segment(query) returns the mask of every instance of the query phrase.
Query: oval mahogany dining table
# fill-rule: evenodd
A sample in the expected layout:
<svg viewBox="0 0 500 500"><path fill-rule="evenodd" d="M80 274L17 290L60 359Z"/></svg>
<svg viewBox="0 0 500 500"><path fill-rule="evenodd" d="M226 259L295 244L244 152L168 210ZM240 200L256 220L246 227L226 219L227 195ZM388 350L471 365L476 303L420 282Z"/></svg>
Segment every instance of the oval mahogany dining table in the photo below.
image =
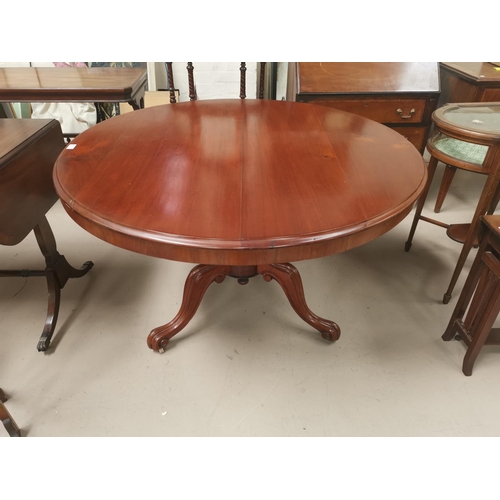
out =
<svg viewBox="0 0 500 500"><path fill-rule="evenodd" d="M209 285L233 276L241 285L260 273L266 281L276 280L280 284L296 313L327 340L334 341L340 337L340 328L332 321L318 317L307 307L299 271L289 262L318 258L345 251L371 241L394 227L409 213L424 187L427 175L424 160L412 144L401 135L385 126L353 114L317 105L283 101L230 99L185 102L149 108L109 119L80 134L59 156L54 169L55 188L67 213L82 227L100 239L122 248L154 257L199 264L188 275L179 312L172 321L151 331L147 339L148 347L162 353L171 338L185 327L194 315Z"/></svg>

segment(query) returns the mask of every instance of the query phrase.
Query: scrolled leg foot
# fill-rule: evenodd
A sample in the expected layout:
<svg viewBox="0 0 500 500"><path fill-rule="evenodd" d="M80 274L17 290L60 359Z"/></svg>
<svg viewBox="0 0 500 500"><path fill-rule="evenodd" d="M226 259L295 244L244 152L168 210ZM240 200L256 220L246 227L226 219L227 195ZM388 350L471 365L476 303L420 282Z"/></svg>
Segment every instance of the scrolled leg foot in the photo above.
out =
<svg viewBox="0 0 500 500"><path fill-rule="evenodd" d="M229 272L229 266L199 265L192 269L186 280L182 303L179 312L171 322L152 330L147 339L147 343L150 348L157 352L164 352L170 339L184 328L189 322L195 314L208 287L214 282L221 283Z"/></svg>
<svg viewBox="0 0 500 500"><path fill-rule="evenodd" d="M298 270L291 263L276 264L262 265L258 266L258 271L263 277L268 282L274 279L280 284L292 307L297 314L307 323L320 332L322 337L327 340L332 342L338 340L341 332L339 326L334 322L320 317L313 313L306 304L302 282Z"/></svg>
<svg viewBox="0 0 500 500"><path fill-rule="evenodd" d="M75 268L72 266L70 266L70 270L69 277L72 278L76 278L81 277L88 273L94 266L94 263L91 261L86 261L79 269Z"/></svg>

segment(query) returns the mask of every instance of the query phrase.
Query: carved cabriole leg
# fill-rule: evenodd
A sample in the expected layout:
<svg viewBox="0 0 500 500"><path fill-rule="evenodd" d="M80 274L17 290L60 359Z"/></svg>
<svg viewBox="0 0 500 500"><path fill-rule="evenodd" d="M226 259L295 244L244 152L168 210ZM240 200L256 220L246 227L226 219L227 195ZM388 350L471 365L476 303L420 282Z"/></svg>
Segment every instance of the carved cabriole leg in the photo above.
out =
<svg viewBox="0 0 500 500"><path fill-rule="evenodd" d="M208 287L214 282L221 283L230 272L230 266L198 265L191 270L186 280L182 303L179 311L173 320L166 324L152 330L147 339L148 346L155 351L159 352L163 352L167 346L170 339L184 328L189 322L195 314Z"/></svg>
<svg viewBox="0 0 500 500"><path fill-rule="evenodd" d="M340 328L336 323L319 317L312 312L306 304L302 282L298 270L290 263L279 264L259 265L258 272L263 275L264 279L269 282L274 279L279 283L286 295L292 307L299 316L307 323L319 331L325 340L334 341L340 337Z"/></svg>

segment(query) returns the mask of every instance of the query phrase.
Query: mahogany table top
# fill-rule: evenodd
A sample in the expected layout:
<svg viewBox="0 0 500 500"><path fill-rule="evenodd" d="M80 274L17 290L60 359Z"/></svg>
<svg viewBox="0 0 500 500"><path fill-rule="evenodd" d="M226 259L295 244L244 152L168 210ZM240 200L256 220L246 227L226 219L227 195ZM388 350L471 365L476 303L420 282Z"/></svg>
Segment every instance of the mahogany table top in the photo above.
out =
<svg viewBox="0 0 500 500"><path fill-rule="evenodd" d="M32 120L30 119L18 119L0 118L0 168L2 168L6 162L10 160L10 156L17 153L22 147L28 145L27 141L47 126L53 120L45 119Z"/></svg>
<svg viewBox="0 0 500 500"><path fill-rule="evenodd" d="M22 241L33 229L58 199L52 180L52 175L54 163L65 146L60 124L56 119L14 119L0 119L0 245L15 245Z"/></svg>
<svg viewBox="0 0 500 500"><path fill-rule="evenodd" d="M55 188L70 216L92 234L117 246L141 253L173 260L210 264L251 265L308 259L338 253L367 242L388 231L407 215L424 187L427 174L423 158L410 142L388 127L352 114L321 106L283 101L234 99L197 101L158 106L119 116L101 123L82 133L60 154L54 169Z"/></svg>
<svg viewBox="0 0 500 500"><path fill-rule="evenodd" d="M57 67L42 68L26 67L0 68L0 102L127 102L145 85L147 78L146 68L117 68L97 67L91 68Z"/></svg>

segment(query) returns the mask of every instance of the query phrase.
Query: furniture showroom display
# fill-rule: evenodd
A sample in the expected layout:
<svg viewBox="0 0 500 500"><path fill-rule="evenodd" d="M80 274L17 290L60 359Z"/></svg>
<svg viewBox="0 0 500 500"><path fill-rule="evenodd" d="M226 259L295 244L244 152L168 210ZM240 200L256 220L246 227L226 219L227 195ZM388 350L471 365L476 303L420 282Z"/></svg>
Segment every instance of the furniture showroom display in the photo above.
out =
<svg viewBox="0 0 500 500"><path fill-rule="evenodd" d="M101 123L84 132L59 156L54 169L54 184L65 210L80 226L101 239L119 247L154 257L198 264L188 276L179 313L170 323L153 329L148 338L149 347L162 353L171 338L186 326L195 313L209 284L234 276L241 285L260 273L266 281L276 280L280 284L296 313L330 342L339 338L340 328L332 321L318 317L307 307L299 271L289 262L316 258L342 252L370 241L387 232L406 217L424 188L427 177L426 165L420 153L401 135L387 127L359 116L323 106L285 101L230 99L185 102L154 107L119 116Z"/></svg>
<svg viewBox="0 0 500 500"><path fill-rule="evenodd" d="M312 103L343 110L360 115L391 127L406 138L423 154L431 126L431 114L436 108L440 92L438 63L412 62L408 63L390 62L379 63L369 62L346 63L320 62L289 63L288 75L287 100Z"/></svg>

